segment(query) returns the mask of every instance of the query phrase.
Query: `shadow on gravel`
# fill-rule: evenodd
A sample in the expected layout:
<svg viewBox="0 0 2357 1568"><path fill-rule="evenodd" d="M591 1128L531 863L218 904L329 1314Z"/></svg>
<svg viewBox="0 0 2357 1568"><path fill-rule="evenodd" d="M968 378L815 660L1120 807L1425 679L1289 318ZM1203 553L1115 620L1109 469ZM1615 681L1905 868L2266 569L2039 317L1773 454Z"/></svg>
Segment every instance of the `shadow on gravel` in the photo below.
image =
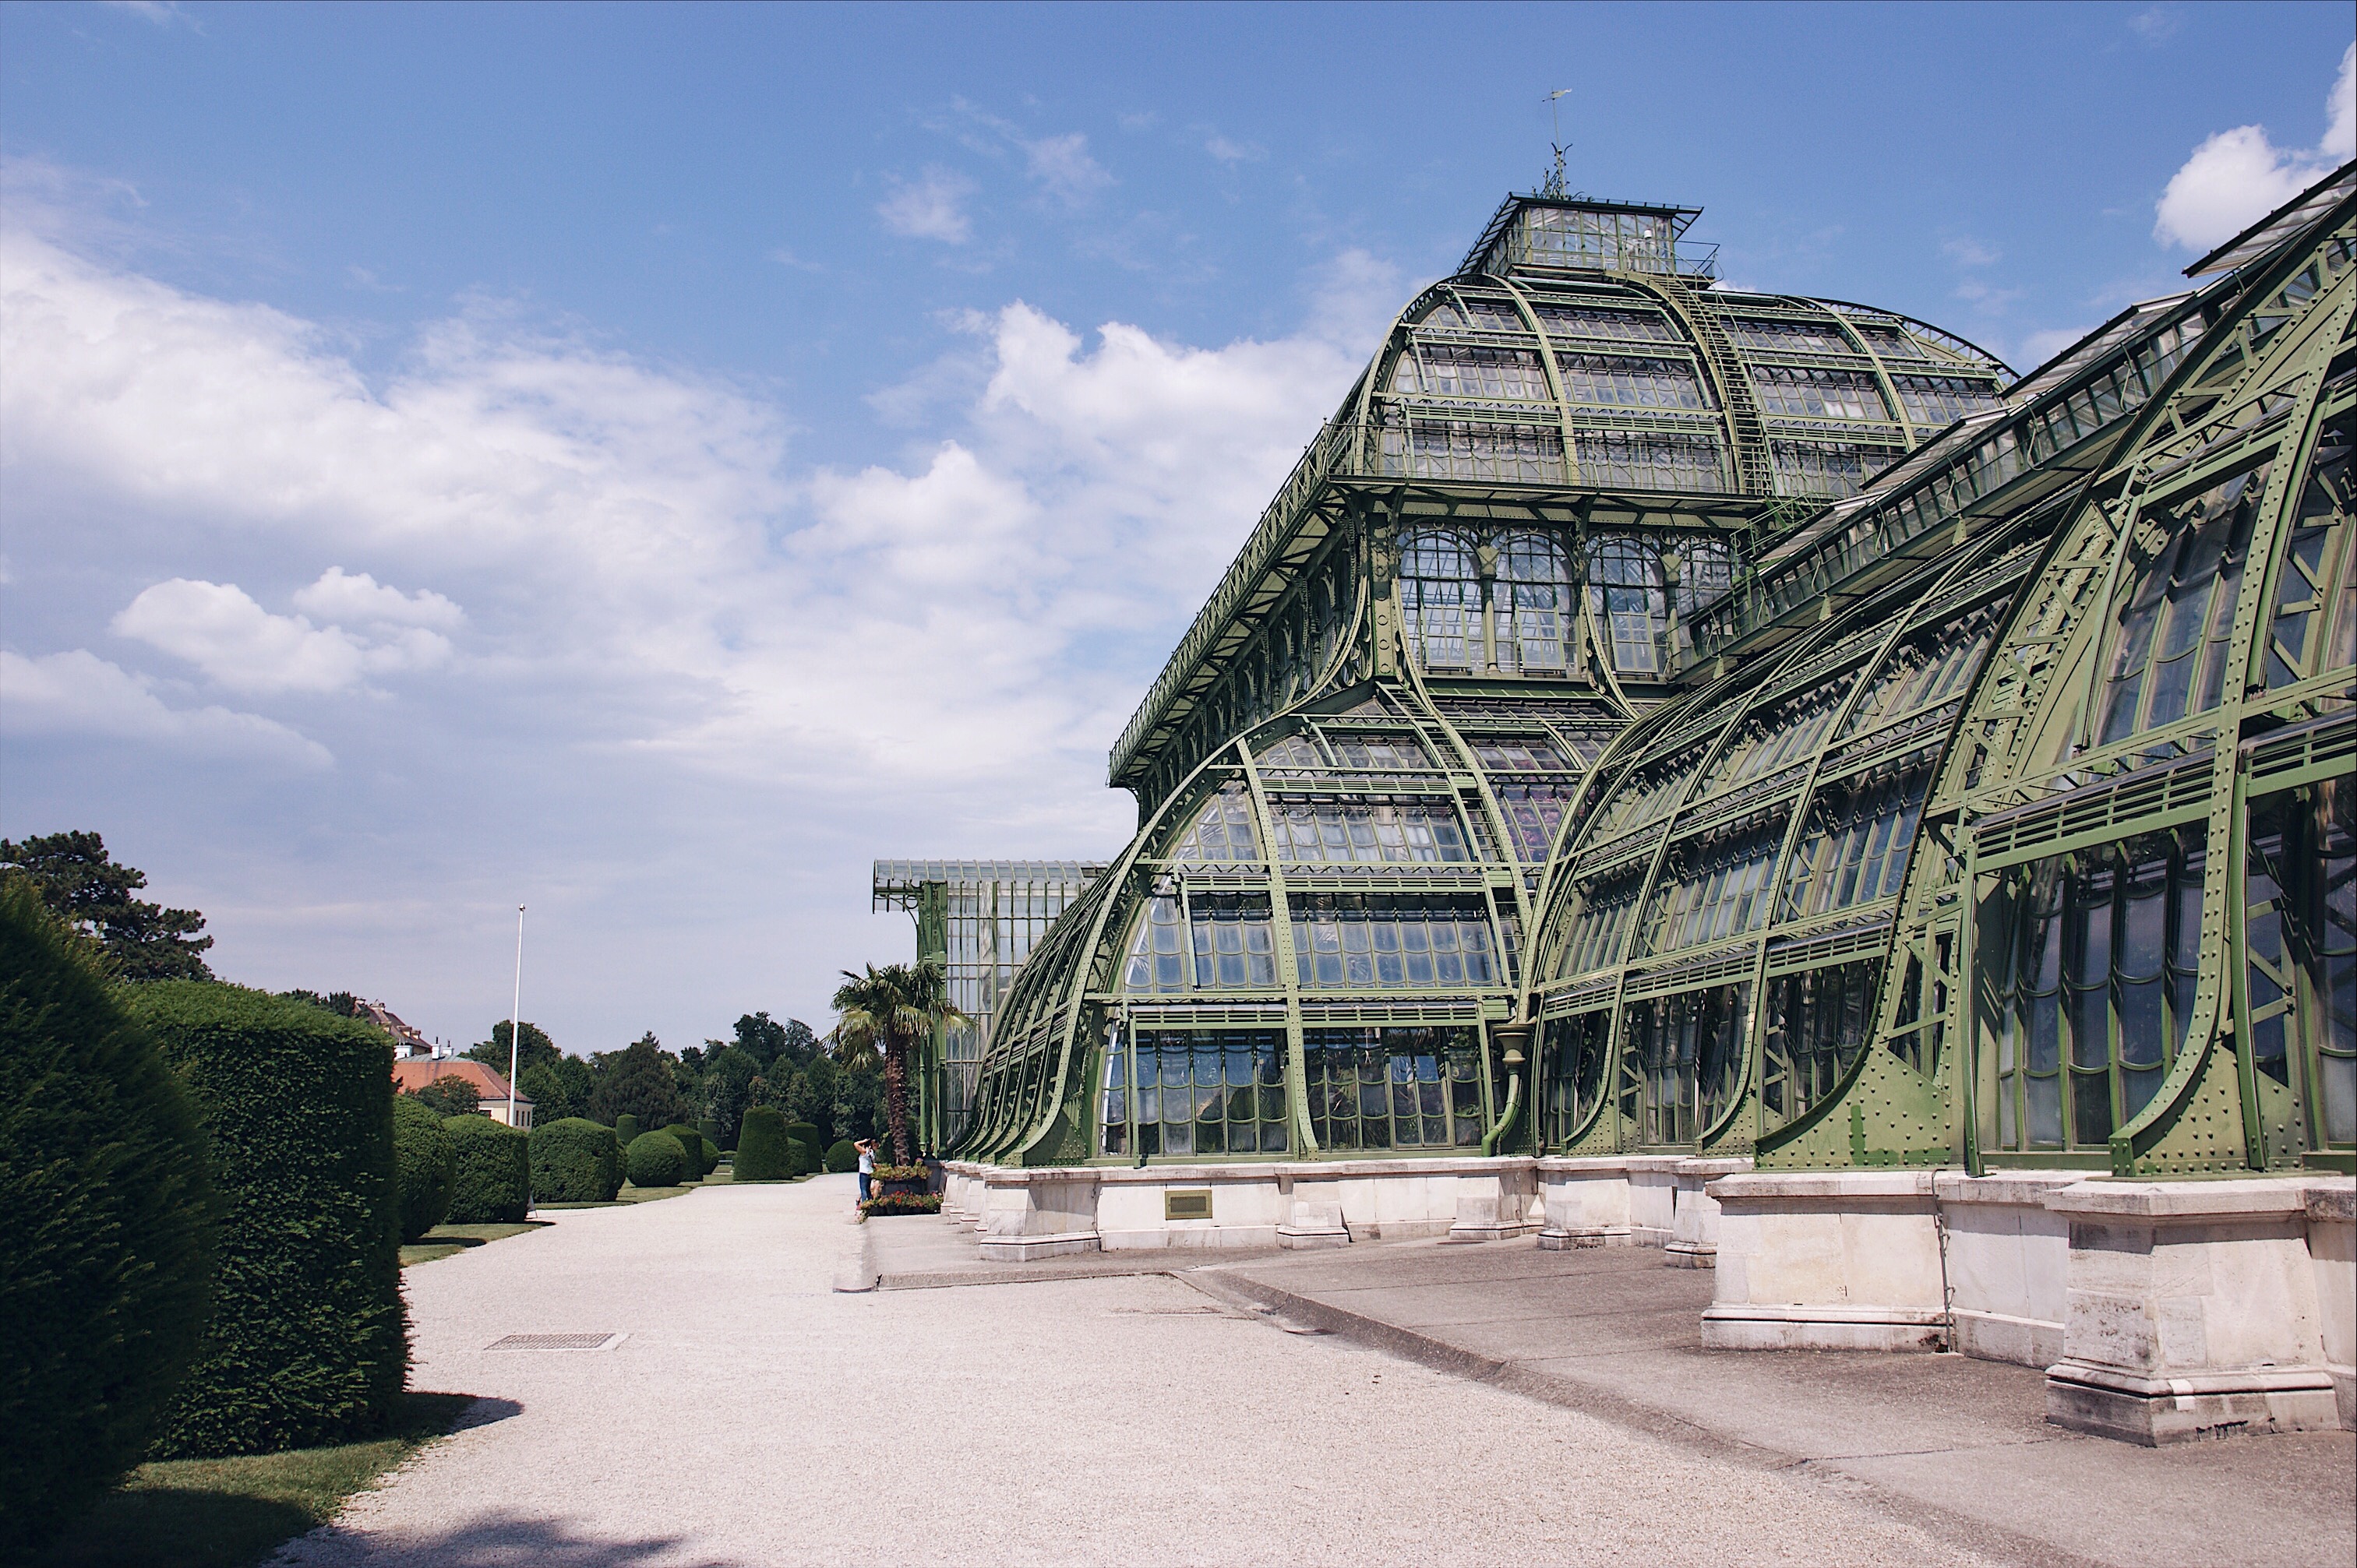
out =
<svg viewBox="0 0 2357 1568"><path fill-rule="evenodd" d="M495 1515L448 1531L429 1536L375 1539L331 1526L289 1546L278 1561L291 1565L398 1563L404 1568L510 1568L527 1563L535 1568L633 1568L662 1559L668 1568L753 1568L734 1560L718 1558L681 1559L673 1557L683 1539L675 1535L608 1541L580 1534L560 1522L516 1515Z"/></svg>
<svg viewBox="0 0 2357 1568"><path fill-rule="evenodd" d="M523 1408L519 1402L499 1397L483 1396L474 1398L448 1429L453 1433L492 1424L520 1414Z"/></svg>

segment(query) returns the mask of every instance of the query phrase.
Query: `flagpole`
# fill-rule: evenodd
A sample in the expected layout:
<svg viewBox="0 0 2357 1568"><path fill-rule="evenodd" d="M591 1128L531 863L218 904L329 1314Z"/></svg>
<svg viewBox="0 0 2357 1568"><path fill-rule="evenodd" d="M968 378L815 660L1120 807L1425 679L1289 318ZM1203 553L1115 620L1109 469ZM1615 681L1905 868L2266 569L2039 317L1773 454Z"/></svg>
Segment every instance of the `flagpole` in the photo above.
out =
<svg viewBox="0 0 2357 1568"><path fill-rule="evenodd" d="M518 1079L520 1069L520 1017L521 977L525 906L519 905L513 992L511 998L511 1072L509 1076L509 1126L518 1130ZM532 1206L528 1177L527 1214Z"/></svg>

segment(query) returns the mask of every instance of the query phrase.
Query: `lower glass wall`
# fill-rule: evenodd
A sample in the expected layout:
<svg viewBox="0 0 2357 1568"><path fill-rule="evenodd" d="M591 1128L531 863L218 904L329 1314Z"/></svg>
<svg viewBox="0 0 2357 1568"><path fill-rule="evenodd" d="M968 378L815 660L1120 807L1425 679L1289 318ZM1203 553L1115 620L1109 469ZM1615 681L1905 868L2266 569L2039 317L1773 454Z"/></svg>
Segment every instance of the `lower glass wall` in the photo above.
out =
<svg viewBox="0 0 2357 1568"><path fill-rule="evenodd" d="M1101 1105L1103 1154L1114 1156L1209 1155L1286 1153L1288 1145L1283 1072L1286 1036L1282 1029L1139 1030L1133 1044L1118 1044L1108 1052Z"/></svg>
<svg viewBox="0 0 2357 1568"><path fill-rule="evenodd" d="M1766 1020L1760 1088L1767 1131L1784 1125L1832 1097L1871 1036L1882 961L1877 958L1771 977L1767 981Z"/></svg>
<svg viewBox="0 0 2357 1568"><path fill-rule="evenodd" d="M1305 1061L1312 1131L1322 1149L1331 1151L1478 1147L1485 1132L1476 1027L1469 1026L1323 1028L1305 1031Z"/></svg>
<svg viewBox="0 0 2357 1568"><path fill-rule="evenodd" d="M1981 1038L1994 1045L1994 1092L1982 1109L1982 1144L1989 1149L2107 1152L2112 1133L2146 1107L2183 1042L2193 1005L2200 951L2205 829L2195 823L2030 863L2009 873L2001 890L1980 906L1980 965L1996 979Z"/></svg>
<svg viewBox="0 0 2357 1568"><path fill-rule="evenodd" d="M2261 1122L2271 1162L2296 1159L2301 1148L2348 1150L2357 1146L2357 779L2344 777L2262 797L2249 803L2245 875L2245 1015L2260 1096Z"/></svg>
<svg viewBox="0 0 2357 1568"><path fill-rule="evenodd" d="M1747 983L1712 987L1627 1004L1623 1011L1619 1091L1623 1116L1644 1146L1692 1145L1731 1108L1741 1088L1750 986Z"/></svg>
<svg viewBox="0 0 2357 1568"><path fill-rule="evenodd" d="M1606 1008L1544 1021L1541 1041L1544 1072L1539 1110L1541 1135L1548 1148L1558 1149L1567 1145L1596 1109L1603 1092L1604 1069L1609 1044L1610 1011Z"/></svg>

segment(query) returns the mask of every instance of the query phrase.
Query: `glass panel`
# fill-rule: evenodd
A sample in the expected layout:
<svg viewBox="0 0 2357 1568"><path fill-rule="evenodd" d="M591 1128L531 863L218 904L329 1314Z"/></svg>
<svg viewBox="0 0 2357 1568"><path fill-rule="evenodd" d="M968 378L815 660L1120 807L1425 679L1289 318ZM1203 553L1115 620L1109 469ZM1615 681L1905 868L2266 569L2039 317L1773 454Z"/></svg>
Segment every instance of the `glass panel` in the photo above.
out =
<svg viewBox="0 0 2357 1568"><path fill-rule="evenodd" d="M1479 1092L1478 1031L1469 1026L1317 1028L1305 1032L1305 1063L1314 1133L1322 1147L1338 1150L1478 1146L1484 1129Z"/></svg>
<svg viewBox="0 0 2357 1568"><path fill-rule="evenodd" d="M2106 652L2106 678L2098 697L2096 744L2105 745L2216 706L2222 691L2233 612L2255 512L2264 494L2270 465L2264 464L2194 495L2147 513L2129 535L2126 584Z"/></svg>

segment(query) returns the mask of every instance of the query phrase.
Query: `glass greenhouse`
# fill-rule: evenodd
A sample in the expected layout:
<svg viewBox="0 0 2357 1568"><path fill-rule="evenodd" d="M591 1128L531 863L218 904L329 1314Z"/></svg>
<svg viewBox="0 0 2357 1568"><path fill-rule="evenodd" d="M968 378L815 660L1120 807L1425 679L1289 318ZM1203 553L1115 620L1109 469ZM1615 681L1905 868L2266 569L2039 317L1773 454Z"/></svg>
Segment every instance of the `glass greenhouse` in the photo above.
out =
<svg viewBox="0 0 2357 1568"><path fill-rule="evenodd" d="M1371 365L1285 481L1110 753L1110 780L1139 800L1138 833L1106 867L877 865L877 900L941 903L931 931L987 1036L945 1044L935 1128L953 1156L1006 1167L1589 1153L1749 1156L1760 1168L2086 1166L2126 1176L2349 1165L2357 1151L2357 583L2349 463L2357 413L2357 165L2189 270L2188 292L2134 306L2024 380L1961 338L1889 310L1727 289L1683 242L1695 210L1545 194L1509 198L1458 269L1403 309Z"/></svg>

